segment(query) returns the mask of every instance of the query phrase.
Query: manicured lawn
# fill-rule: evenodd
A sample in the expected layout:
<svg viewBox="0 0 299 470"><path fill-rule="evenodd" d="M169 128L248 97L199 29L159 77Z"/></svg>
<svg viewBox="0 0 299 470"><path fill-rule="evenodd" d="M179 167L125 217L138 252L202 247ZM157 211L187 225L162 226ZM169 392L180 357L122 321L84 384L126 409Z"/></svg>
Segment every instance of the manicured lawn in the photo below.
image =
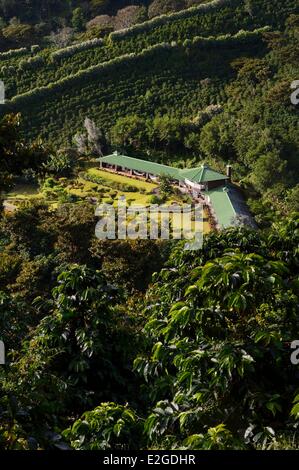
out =
<svg viewBox="0 0 299 470"><path fill-rule="evenodd" d="M97 187L97 188L101 187L95 183L90 182L82 178L78 178L78 179L75 184L75 185L79 185L82 187L71 187L71 183L70 181L70 185L66 187L67 192L82 198L90 196L90 192L92 191L94 193L98 191L92 188Z"/></svg>
<svg viewBox="0 0 299 470"><path fill-rule="evenodd" d="M102 198L102 202L105 203L111 202L112 198L108 188L110 187L88 181L82 178L78 178L78 183L83 187L77 188L72 188L68 187L66 188L69 193L84 198L92 195L97 197L97 193L101 192ZM137 192L125 192L112 189L112 193L117 194L114 200L116 205L120 196L125 196L125 197L129 204L134 203L147 205L149 202L150 195L144 194Z"/></svg>
<svg viewBox="0 0 299 470"><path fill-rule="evenodd" d="M75 181L70 181L68 186L65 187L66 191L83 199L87 197L100 195L100 201L103 203L112 203L116 206L120 197L125 196L128 205L149 205L150 201L151 193L158 185L146 182L92 168L88 171L91 175L99 177L107 181L107 185L99 184L88 181L80 177ZM43 198L47 202L37 186L28 184L18 184L5 198L9 203L16 204L22 201ZM113 188L109 188L109 181L125 184L141 189L145 190L148 194L143 194L139 192L124 192ZM206 213L203 213L203 227L204 233L208 233L210 229ZM182 204L174 195L165 204L177 203ZM53 210L58 207L60 203L53 201L47 201ZM114 199L110 196L114 194Z"/></svg>
<svg viewBox="0 0 299 470"><path fill-rule="evenodd" d="M133 204L140 205L145 205L145 206L149 204L149 198L151 197L145 194L141 194L137 192L118 192L118 194L114 201L114 205L118 205L117 204L119 197L123 196L125 197L128 204L129 205ZM103 202L110 202L111 198L108 196L107 198L103 198Z"/></svg>
<svg viewBox="0 0 299 470"><path fill-rule="evenodd" d="M157 188L157 184L151 183L128 177L112 173L94 168L88 170L88 173L93 176L97 176L107 180L110 180L118 183L127 184L135 187L139 189L143 189L148 192L150 192Z"/></svg>

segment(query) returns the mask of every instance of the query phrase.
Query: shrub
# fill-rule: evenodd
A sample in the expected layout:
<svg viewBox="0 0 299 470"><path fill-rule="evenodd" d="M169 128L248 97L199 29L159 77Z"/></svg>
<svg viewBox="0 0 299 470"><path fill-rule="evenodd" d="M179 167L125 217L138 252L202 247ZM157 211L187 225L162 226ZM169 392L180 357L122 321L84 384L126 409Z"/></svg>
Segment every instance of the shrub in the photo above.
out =
<svg viewBox="0 0 299 470"><path fill-rule="evenodd" d="M18 69L21 70L25 70L36 69L41 66L45 63L45 59L41 56L35 56L37 57L32 57L26 60L26 59L20 61L19 64Z"/></svg>
<svg viewBox="0 0 299 470"><path fill-rule="evenodd" d="M152 204L163 204L165 202L165 198L164 197L160 197L157 195L152 195L149 200L149 203Z"/></svg>
<svg viewBox="0 0 299 470"><path fill-rule="evenodd" d="M72 427L64 431L64 437L69 440L73 448L77 450L94 450L117 449L138 449L139 440L142 436L142 427L140 421L134 411L126 406L119 405L115 403L103 403L99 406L90 412L85 412L81 419L77 420Z"/></svg>
<svg viewBox="0 0 299 470"><path fill-rule="evenodd" d="M32 45L31 48L31 52L34 54L39 51L40 51L40 46L38 45Z"/></svg>
<svg viewBox="0 0 299 470"><path fill-rule="evenodd" d="M138 192L139 190L137 187L129 184L107 180L104 178L86 173L82 176L85 180L99 184L104 186L108 186L113 189L118 191L129 192ZM116 192L115 196L115 198L117 194Z"/></svg>

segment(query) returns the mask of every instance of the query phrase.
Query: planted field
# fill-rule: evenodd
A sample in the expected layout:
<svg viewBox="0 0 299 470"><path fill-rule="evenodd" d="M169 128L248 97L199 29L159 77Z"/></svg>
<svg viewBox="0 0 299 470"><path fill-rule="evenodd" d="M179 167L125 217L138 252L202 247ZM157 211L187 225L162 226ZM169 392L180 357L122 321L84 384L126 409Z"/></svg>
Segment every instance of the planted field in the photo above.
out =
<svg viewBox="0 0 299 470"><path fill-rule="evenodd" d="M40 52L21 49L4 55L0 60L1 76L6 84L7 97L9 98L36 88L50 84L79 71L130 53L139 53L144 49L163 42L183 42L198 36L206 37L227 34L235 34L241 30L252 30L266 26L269 26L274 29L280 27L288 16L297 7L297 2L293 0L280 1L254 0L249 3L244 1L236 0L216 0L207 5L203 5L171 15L165 15L128 29L113 33L103 40L97 39L62 49L47 49Z"/></svg>
<svg viewBox="0 0 299 470"><path fill-rule="evenodd" d="M85 116L91 116L106 132L112 127L118 118L131 114L137 114L146 118L161 114L167 114L171 108L172 115L182 117L196 116L199 110L211 104L223 103L227 99L224 90L225 86L234 75L231 64L234 59L245 56L249 57L263 53L265 49L262 40L262 30L220 38L206 40L198 38L188 42L184 45L176 45L160 44L138 54L129 55L85 70L50 85L16 97L4 107L4 111L17 111L22 113L24 123L23 130L32 140L38 136L57 145L70 144L75 133L81 129Z"/></svg>

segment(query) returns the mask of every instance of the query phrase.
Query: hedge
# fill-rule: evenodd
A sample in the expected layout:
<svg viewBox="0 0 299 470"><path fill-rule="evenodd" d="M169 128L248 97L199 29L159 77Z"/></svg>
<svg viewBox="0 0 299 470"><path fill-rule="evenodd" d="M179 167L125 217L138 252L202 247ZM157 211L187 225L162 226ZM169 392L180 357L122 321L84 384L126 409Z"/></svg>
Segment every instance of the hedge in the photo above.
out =
<svg viewBox="0 0 299 470"><path fill-rule="evenodd" d="M59 50L52 53L51 57L54 61L70 57L78 52L80 52L86 50L95 48L103 45L103 39L99 38L96 38L91 40L76 44Z"/></svg>
<svg viewBox="0 0 299 470"><path fill-rule="evenodd" d="M177 20L190 18L199 14L203 14L217 10L225 6L229 6L236 3L240 3L235 0L213 0L211 2L192 7L191 8L170 14L164 14L147 21L143 23L137 24L129 28L124 29L110 33L109 38L112 42L121 40L139 33L147 32L155 28Z"/></svg>
<svg viewBox="0 0 299 470"><path fill-rule="evenodd" d="M20 61L18 67L19 70L25 70L36 69L41 66L45 63L45 61L44 57L40 56L35 56L37 57L32 57L26 60L26 59Z"/></svg>
<svg viewBox="0 0 299 470"><path fill-rule="evenodd" d="M69 144L75 132L79 132L86 115L91 115L107 133L120 117L131 114L147 117L167 113L170 108L174 116L197 116L199 105L202 110L209 105L222 103L226 99L225 86L234 74L230 64L238 57L246 56L250 57L258 49L261 53L266 48L257 32L248 34L252 37L254 33L257 39L254 43L250 37L248 42L239 39L247 32L238 33L235 37L222 38L218 42L213 38L197 38L184 48L182 41L174 46L164 43L146 49L141 53L127 54L105 63L97 65L67 76L51 84L17 96L2 107L1 111L22 112L24 119L22 130L32 141L38 136L49 142L62 145ZM202 80L210 78L209 86L202 85ZM235 47L233 43L240 44L240 47ZM213 54L210 53L210 47L214 49ZM27 73L22 74L25 78Z"/></svg>
<svg viewBox="0 0 299 470"><path fill-rule="evenodd" d="M24 54L28 53L28 52L27 48L20 48L18 49L14 49L4 52L0 53L0 60L7 59L24 55Z"/></svg>
<svg viewBox="0 0 299 470"><path fill-rule="evenodd" d="M30 102L36 98L41 100L50 94L59 92L61 90L70 87L79 82L85 83L88 79L113 70L117 66L121 64L124 66L130 64L134 61L163 50L170 50L182 48L182 44L174 44L163 43L155 45L143 50L141 53L130 53L88 68L83 70L79 70L77 73L68 76L48 85L36 88L25 93L13 97L10 101L13 105L18 105ZM200 46L211 45L211 46L229 43L238 44L250 38L257 38L269 28L262 28L252 31L241 31L234 35L227 35L219 37L211 37L207 38L201 37L197 37L192 40L188 40L183 43L183 47L187 47L193 45L197 47Z"/></svg>
<svg viewBox="0 0 299 470"><path fill-rule="evenodd" d="M45 86L39 87L22 94L13 97L8 104L21 105L28 103L37 99L42 99L50 94L59 92L59 91L67 86L69 87L79 82L86 83L86 79L101 75L101 73L106 72L113 69L120 64L126 65L139 58L141 58L156 52L156 51L164 49L171 49L174 47L166 43L162 43L151 47L142 51L140 54L133 53L127 54L97 65L88 68L84 70L81 70L74 74L66 77L58 81Z"/></svg>
<svg viewBox="0 0 299 470"><path fill-rule="evenodd" d="M240 30L237 34L233 35L228 34L216 37L212 36L208 37L197 36L190 40L188 39L183 42L183 47L190 47L191 45L199 47L212 46L218 46L222 44L231 43L237 45L244 41L247 42L248 40L255 39L262 35L264 33L269 31L270 27L267 26L251 31Z"/></svg>

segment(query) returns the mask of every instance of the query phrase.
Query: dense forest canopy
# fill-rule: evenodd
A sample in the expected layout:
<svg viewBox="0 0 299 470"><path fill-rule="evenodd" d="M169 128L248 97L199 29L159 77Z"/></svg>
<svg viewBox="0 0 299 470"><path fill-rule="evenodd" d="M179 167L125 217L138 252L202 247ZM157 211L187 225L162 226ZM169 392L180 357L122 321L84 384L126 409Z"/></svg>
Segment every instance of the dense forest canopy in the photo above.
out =
<svg viewBox="0 0 299 470"><path fill-rule="evenodd" d="M79 7L85 12L87 18L94 14L115 14L121 9L129 5L150 7L150 16L154 16L173 11L177 11L195 5L208 2L201 0L109 0L1 0L0 5L0 15L7 21L14 17L18 17L22 21L32 23L40 21L48 21L56 17L60 18L64 17L68 18L73 10Z"/></svg>
<svg viewBox="0 0 299 470"><path fill-rule="evenodd" d="M63 28L72 28L76 33L95 27L100 30L110 26L114 29L121 29L160 15L177 11L203 3L203 0L78 0L1 0L0 5L0 44L4 47L14 44L18 44L38 39L42 42L48 34Z"/></svg>
<svg viewBox="0 0 299 470"><path fill-rule="evenodd" d="M68 449L89 450L184 449L298 449L299 396L298 391L298 366L291 361L292 345L299 335L299 257L299 171L298 106L290 100L292 83L299 79L298 60L299 9L296 0L216 0L209 2L185 0L119 1L1 0L0 5L0 77L5 83L7 101L0 109L0 339L6 346L6 365L0 367L0 450ZM95 158L116 150L180 168L197 167L205 161L221 173L231 164L235 186L243 193L257 225L255 230L238 223L235 228L207 233L201 250L185 251L182 242L151 240L98 240L95 236L96 222L94 200L113 204L121 193L132 201L161 202L178 198L167 178L158 185L131 180L113 181L95 169ZM189 197L181 197L180 202L191 202Z"/></svg>

